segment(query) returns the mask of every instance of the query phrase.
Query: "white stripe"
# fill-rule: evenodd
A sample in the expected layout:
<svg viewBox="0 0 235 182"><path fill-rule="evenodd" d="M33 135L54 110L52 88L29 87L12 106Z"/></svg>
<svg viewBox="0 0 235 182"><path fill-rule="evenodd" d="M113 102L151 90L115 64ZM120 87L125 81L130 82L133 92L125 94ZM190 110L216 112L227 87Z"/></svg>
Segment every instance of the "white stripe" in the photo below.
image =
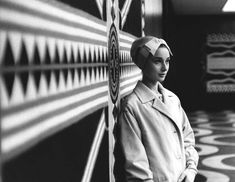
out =
<svg viewBox="0 0 235 182"><path fill-rule="evenodd" d="M120 83L121 90L120 92L121 96L122 96L129 92L133 90L135 86L137 81L142 78L142 75L140 74L139 73L136 77L126 80ZM129 84L131 84L129 83L133 83L133 84L127 87L124 86Z"/></svg>
<svg viewBox="0 0 235 182"><path fill-rule="evenodd" d="M96 132L92 145L89 155L87 164L85 170L82 180L82 182L89 182L92 175L92 174L96 160L100 146L103 136L105 129L105 122L104 111L103 111Z"/></svg>
<svg viewBox="0 0 235 182"><path fill-rule="evenodd" d="M125 35L120 32L120 35L119 35L121 39L123 39L131 42L132 43L135 39L129 36Z"/></svg>
<svg viewBox="0 0 235 182"><path fill-rule="evenodd" d="M104 96L99 98L79 106L66 112L57 115L45 120L45 121L38 123L32 126L31 127L17 133L15 133L2 139L2 146L1 144L2 153L6 154L6 153L10 152L15 149L19 148L21 146L34 139L36 139L42 135L46 132L48 132L52 129L61 125L65 123L70 119L83 113L93 108L95 108L99 105L107 102L108 100L108 96Z"/></svg>
<svg viewBox="0 0 235 182"><path fill-rule="evenodd" d="M96 3L99 10L101 16L103 17L103 7L102 9L103 5L103 1L102 0L100 1L101 0L96 0Z"/></svg>
<svg viewBox="0 0 235 182"><path fill-rule="evenodd" d="M126 21L127 16L129 12L130 7L132 2L132 0L126 0L123 8L121 11L121 19L122 23L121 21L122 28L123 27Z"/></svg>
<svg viewBox="0 0 235 182"><path fill-rule="evenodd" d="M0 8L0 21L8 23L13 23L21 26L23 25L31 28L47 30L48 31L52 31L56 33L62 33L71 36L76 36L86 38L88 39L101 41L106 43L107 41L107 37L96 33L90 32L84 29L71 27L66 25L41 18L32 15L28 15L24 13L21 13L4 8Z"/></svg>
<svg viewBox="0 0 235 182"><path fill-rule="evenodd" d="M129 92L133 90L135 86L134 82L133 85L132 85L128 87L126 87L120 91L121 96L122 96Z"/></svg>
<svg viewBox="0 0 235 182"><path fill-rule="evenodd" d="M107 85L100 87L91 90L85 91L74 96L70 96L66 98L58 99L54 101L29 108L29 109L17 112L12 115L6 116L5 115L2 119L2 130L5 131L15 128L28 123L37 118L48 113L59 109L75 103L89 98L98 94L108 91L108 88Z"/></svg>
<svg viewBox="0 0 235 182"><path fill-rule="evenodd" d="M123 81L120 83L120 87L123 87L128 84L131 83L135 82L142 78L142 75L138 73L139 74L134 74L137 76L130 79L126 79L128 80Z"/></svg>
<svg viewBox="0 0 235 182"><path fill-rule="evenodd" d="M129 49L131 48L131 44L120 42L120 47L130 48Z"/></svg>
<svg viewBox="0 0 235 182"><path fill-rule="evenodd" d="M5 0L6 2L10 2L19 6L21 6L26 7L35 11L40 11L38 12L44 13L48 15L52 15L57 17L61 19L64 19L71 22L78 23L78 22L82 24L90 27L96 29L106 32L106 26L100 24L88 19L89 18L82 17L64 10L58 8L52 5L42 2L43 1L30 0L30 4L28 0ZM23 23L25 22L20 22Z"/></svg>

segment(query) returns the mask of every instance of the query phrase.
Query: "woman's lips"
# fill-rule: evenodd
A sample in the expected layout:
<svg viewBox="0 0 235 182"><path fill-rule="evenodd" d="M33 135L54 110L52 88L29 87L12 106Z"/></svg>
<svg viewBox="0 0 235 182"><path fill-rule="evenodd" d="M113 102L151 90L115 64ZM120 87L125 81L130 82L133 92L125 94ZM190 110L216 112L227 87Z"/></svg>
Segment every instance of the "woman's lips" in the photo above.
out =
<svg viewBox="0 0 235 182"><path fill-rule="evenodd" d="M165 77L167 75L165 74L159 74L160 77Z"/></svg>

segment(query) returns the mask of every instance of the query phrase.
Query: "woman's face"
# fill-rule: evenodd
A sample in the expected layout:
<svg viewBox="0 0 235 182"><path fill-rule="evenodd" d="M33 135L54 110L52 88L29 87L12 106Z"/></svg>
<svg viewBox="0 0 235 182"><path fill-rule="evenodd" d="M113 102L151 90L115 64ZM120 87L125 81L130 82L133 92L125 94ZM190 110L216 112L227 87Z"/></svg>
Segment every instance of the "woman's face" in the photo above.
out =
<svg viewBox="0 0 235 182"><path fill-rule="evenodd" d="M155 83L159 81L159 82L163 82L165 80L167 73L169 69L170 54L167 48L163 46L161 47L159 47L154 56L152 56L147 60L143 70L142 69L143 75L143 77L147 78L150 82Z"/></svg>

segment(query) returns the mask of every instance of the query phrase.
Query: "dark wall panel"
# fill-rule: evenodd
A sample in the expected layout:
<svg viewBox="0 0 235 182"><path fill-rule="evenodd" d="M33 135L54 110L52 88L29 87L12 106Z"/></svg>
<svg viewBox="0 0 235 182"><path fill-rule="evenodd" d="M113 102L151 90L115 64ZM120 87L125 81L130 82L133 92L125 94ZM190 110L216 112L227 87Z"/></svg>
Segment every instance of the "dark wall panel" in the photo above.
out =
<svg viewBox="0 0 235 182"><path fill-rule="evenodd" d="M3 174L2 172L4 182L52 182L57 181L61 182L74 181L81 181L87 161L90 150L94 137L98 123L102 110L100 110L86 117L70 127L41 142L37 145L26 152L17 157L12 159L3 165ZM108 144L107 133L103 137L102 143L95 167L94 169L95 173L94 175L102 181L107 181L108 171ZM101 168L100 161L102 161L102 166Z"/></svg>
<svg viewBox="0 0 235 182"><path fill-rule="evenodd" d="M219 16L175 16L173 12L169 7L167 14L164 15L164 37L168 42L174 54L172 63L171 64L169 74L165 84L179 96L180 96L182 103L187 110L204 109L232 109L234 106L232 101L235 97L233 93L210 94L206 92L205 83L205 72L206 50L206 40L208 34L219 33L235 34L235 15Z"/></svg>
<svg viewBox="0 0 235 182"><path fill-rule="evenodd" d="M140 37L142 33L141 26L141 0L133 0L130 7L129 12L126 18L126 21L122 30L131 34L135 36ZM119 3L119 6L120 10L123 8L124 2L125 1L121 0Z"/></svg>

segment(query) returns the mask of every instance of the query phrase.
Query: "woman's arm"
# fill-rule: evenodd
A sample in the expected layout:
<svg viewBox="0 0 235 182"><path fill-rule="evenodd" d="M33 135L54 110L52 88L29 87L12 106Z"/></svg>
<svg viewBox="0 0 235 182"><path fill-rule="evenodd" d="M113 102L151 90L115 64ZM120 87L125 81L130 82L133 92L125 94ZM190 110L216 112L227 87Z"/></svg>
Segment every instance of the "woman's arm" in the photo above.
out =
<svg viewBox="0 0 235 182"><path fill-rule="evenodd" d="M182 109L183 125L183 131L184 143L186 159L186 168L184 172L183 172L178 180L178 182L185 180L185 182L193 182L198 171L197 168L199 157L198 153L195 148L195 140L194 133L192 129L189 121L187 116L186 115L184 110Z"/></svg>
<svg viewBox="0 0 235 182"><path fill-rule="evenodd" d="M124 153L125 161L125 165L126 177L128 182L133 181L144 181L153 182L153 175L151 170L150 169L148 160L145 149L142 143L141 138L141 132L137 122L135 118L132 114L130 110L130 108L126 107L121 113L119 122L120 126L120 142Z"/></svg>
<svg viewBox="0 0 235 182"><path fill-rule="evenodd" d="M184 124L183 129L184 143L186 154L186 156L187 168L191 168L195 170L197 173L197 167L199 158L198 153L195 148L195 140L194 133L192 129L189 121L188 118L185 113L184 110L182 110L183 114Z"/></svg>

